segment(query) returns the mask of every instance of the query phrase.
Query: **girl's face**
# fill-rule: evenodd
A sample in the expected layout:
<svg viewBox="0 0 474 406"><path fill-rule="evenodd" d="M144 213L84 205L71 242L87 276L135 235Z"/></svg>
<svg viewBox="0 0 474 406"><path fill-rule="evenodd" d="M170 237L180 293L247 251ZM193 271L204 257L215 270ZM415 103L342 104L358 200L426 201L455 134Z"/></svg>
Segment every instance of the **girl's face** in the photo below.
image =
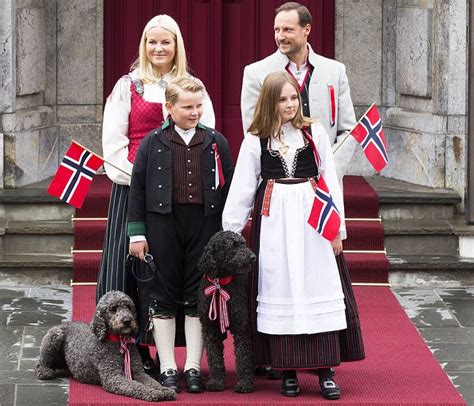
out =
<svg viewBox="0 0 474 406"><path fill-rule="evenodd" d="M176 43L172 33L161 27L154 27L147 31L146 48L146 54L149 60L158 71L163 74L170 72L172 68L176 52Z"/></svg>
<svg viewBox="0 0 474 406"><path fill-rule="evenodd" d="M299 96L297 90L289 83L285 83L282 89L279 100L278 105L278 111L281 119L282 125L292 120L295 116L299 107Z"/></svg>

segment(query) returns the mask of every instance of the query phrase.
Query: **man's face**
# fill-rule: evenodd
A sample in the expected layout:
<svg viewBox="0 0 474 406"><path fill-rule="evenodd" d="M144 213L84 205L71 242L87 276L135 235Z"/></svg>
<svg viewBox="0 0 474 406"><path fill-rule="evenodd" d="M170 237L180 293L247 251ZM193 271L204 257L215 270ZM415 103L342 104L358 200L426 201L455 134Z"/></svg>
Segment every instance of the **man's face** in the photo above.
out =
<svg viewBox="0 0 474 406"><path fill-rule="evenodd" d="M281 11L275 16L274 27L275 40L280 52L290 57L291 55L295 54L304 49L306 49L307 43L307 39L311 29L309 24L302 28L299 23L299 17L296 10L291 10L289 11Z"/></svg>

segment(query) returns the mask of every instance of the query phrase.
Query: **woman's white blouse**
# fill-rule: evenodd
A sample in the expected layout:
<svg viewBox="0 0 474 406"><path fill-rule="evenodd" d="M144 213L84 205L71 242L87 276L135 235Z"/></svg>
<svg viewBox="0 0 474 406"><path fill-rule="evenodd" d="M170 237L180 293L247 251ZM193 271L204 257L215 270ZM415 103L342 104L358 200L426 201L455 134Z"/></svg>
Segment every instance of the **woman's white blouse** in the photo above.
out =
<svg viewBox="0 0 474 406"><path fill-rule="evenodd" d="M131 174L133 165L128 159L128 147L129 141L128 134L129 116L131 109L131 93L130 86L131 82L128 77L121 77L117 82L107 100L104 109L102 136L103 155L105 160ZM162 103L163 113L164 120L168 115L165 105L165 89L157 83L152 84L144 84L144 90L143 97L147 102ZM203 102L203 113L200 122L208 127L214 128L215 124L215 117L212 103L206 91ZM106 164L104 166L108 177L117 184L126 185L130 185L130 176L115 168ZM162 77L168 83L173 79L170 73ZM129 75L133 78L138 78L138 71L135 70Z"/></svg>
<svg viewBox="0 0 474 406"><path fill-rule="evenodd" d="M223 212L222 219L223 229L241 233L250 215L253 208L256 191L261 180L261 165L260 161L261 151L260 138L247 132L242 143L238 157L232 181ZM323 126L319 124L312 124L312 133L314 142L321 158L321 165L319 169L327 184L334 201L341 215L340 237L346 239L346 234L343 199L336 172L333 153L330 147L328 136ZM286 137L281 140L290 147L287 155L292 157L291 162L286 164L290 169L296 149L301 147L304 141L300 130L294 129L285 133ZM272 148L277 149L281 144L272 141Z"/></svg>

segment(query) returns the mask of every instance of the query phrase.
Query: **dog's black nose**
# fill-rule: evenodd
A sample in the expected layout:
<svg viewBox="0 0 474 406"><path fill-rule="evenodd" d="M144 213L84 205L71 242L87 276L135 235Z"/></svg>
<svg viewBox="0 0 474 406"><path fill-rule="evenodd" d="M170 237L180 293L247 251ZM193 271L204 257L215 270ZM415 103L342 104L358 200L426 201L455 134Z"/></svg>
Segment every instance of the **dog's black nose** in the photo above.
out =
<svg viewBox="0 0 474 406"><path fill-rule="evenodd" d="M256 256L256 255L252 253L250 258L251 262L252 263L254 263L255 262L257 257Z"/></svg>
<svg viewBox="0 0 474 406"><path fill-rule="evenodd" d="M122 321L125 327L126 326L130 326L132 321L132 319L130 318L124 318Z"/></svg>

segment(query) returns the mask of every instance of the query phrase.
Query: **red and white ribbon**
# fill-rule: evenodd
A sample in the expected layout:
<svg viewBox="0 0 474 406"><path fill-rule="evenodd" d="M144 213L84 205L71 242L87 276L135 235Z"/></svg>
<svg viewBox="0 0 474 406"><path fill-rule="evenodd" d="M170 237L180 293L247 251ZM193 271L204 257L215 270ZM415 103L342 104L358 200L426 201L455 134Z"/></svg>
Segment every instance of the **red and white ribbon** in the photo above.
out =
<svg viewBox="0 0 474 406"><path fill-rule="evenodd" d="M208 315L210 320L216 320L219 314L220 332L224 334L230 325L228 312L227 305L227 301L229 301L231 296L226 290L222 288L221 284L229 284L233 277L221 278L215 278L211 279L207 276L207 280L212 284L204 289L205 296L212 296ZM218 302L219 310L217 310L217 300Z"/></svg>
<svg viewBox="0 0 474 406"><path fill-rule="evenodd" d="M120 351L124 356L124 369L125 377L130 380L132 380L131 363L130 352L128 346L128 344L133 343L131 344L135 343L135 339L134 339L130 337L121 337L120 344Z"/></svg>
<svg viewBox="0 0 474 406"><path fill-rule="evenodd" d="M134 344L136 340L132 337L126 336L122 336L107 334L106 339L113 342L120 342L120 346L119 350L122 355L123 353L124 359L124 374L127 379L132 380L131 363L131 358L129 349L127 344Z"/></svg>
<svg viewBox="0 0 474 406"><path fill-rule="evenodd" d="M212 144L212 149L214 150L215 162L215 188L219 187L223 188L225 183L225 179L223 171L222 164L218 150L217 142Z"/></svg>
<svg viewBox="0 0 474 406"><path fill-rule="evenodd" d="M335 91L334 86L330 84L329 83L328 88L330 104L330 123L331 127L335 125L336 108Z"/></svg>

